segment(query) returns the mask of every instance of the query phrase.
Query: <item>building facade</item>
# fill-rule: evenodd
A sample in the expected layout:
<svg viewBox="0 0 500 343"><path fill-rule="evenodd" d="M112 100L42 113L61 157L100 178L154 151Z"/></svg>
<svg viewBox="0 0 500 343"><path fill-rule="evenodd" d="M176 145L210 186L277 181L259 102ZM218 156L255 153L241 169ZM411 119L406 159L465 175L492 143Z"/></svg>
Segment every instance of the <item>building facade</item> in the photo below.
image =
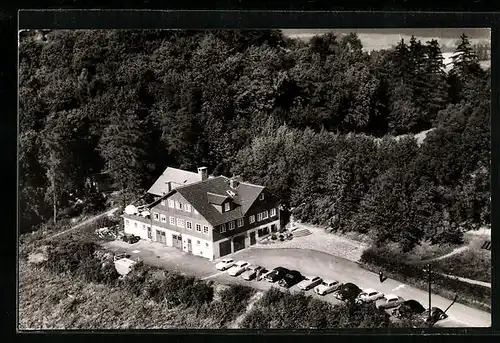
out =
<svg viewBox="0 0 500 343"><path fill-rule="evenodd" d="M137 235L141 238L177 248L186 252L212 260L235 252L255 244L261 238L279 230L280 226L280 219L279 200L264 187L243 182L237 179L222 176L216 177L207 177L206 168L199 168L198 181L191 180L190 184L180 185L176 182L176 187L171 187L173 182L166 179L165 183L171 182L162 195L158 197L159 190L155 189L157 199L147 210L140 213L123 214L125 233Z"/></svg>

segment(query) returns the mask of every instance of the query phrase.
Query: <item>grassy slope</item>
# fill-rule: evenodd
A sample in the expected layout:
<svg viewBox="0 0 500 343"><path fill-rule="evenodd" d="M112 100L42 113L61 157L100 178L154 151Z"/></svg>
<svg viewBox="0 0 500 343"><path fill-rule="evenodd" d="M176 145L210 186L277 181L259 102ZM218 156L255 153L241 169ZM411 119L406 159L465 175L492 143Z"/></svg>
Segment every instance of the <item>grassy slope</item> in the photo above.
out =
<svg viewBox="0 0 500 343"><path fill-rule="evenodd" d="M155 302L142 295L136 296L132 295L120 287L112 287L100 284L88 283L76 277L55 274L21 260L19 272L19 330L60 329L125 329L132 328L136 329L203 328L209 329L226 328L231 325L233 321L245 312L248 300L246 295L240 296L237 302L232 304L227 298L222 301L215 300L209 304L191 307L179 306L171 308L164 302Z"/></svg>
<svg viewBox="0 0 500 343"><path fill-rule="evenodd" d="M442 260L436 261L433 263L434 269L443 273L486 282L491 282L491 252L486 250L478 249L472 249Z"/></svg>

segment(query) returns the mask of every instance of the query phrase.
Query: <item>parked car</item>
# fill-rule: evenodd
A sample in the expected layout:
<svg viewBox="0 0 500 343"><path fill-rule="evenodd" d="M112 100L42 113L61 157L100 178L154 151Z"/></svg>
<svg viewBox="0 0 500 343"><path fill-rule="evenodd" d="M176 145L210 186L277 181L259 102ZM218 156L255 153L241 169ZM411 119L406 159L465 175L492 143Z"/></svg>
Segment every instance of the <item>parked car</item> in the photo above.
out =
<svg viewBox="0 0 500 343"><path fill-rule="evenodd" d="M399 306L392 311L392 315L397 318L409 318L415 315L422 314L425 310L424 306L417 301L415 300L408 300L404 302Z"/></svg>
<svg viewBox="0 0 500 343"><path fill-rule="evenodd" d="M420 319L432 325L436 323L437 321L442 320L448 318L448 315L438 307L432 307L431 310L431 314L429 318L429 311L428 309L423 312L419 315Z"/></svg>
<svg viewBox="0 0 500 343"><path fill-rule="evenodd" d="M241 261L236 262L228 271L228 274L232 276L237 276L244 272L248 268L249 264L248 262L240 260Z"/></svg>
<svg viewBox="0 0 500 343"><path fill-rule="evenodd" d="M234 265L235 261L231 258L226 258L222 260L215 265L216 269L223 271L228 269L232 267Z"/></svg>
<svg viewBox="0 0 500 343"><path fill-rule="evenodd" d="M264 279L265 281L265 277L272 272L274 271L272 270L268 270L265 268L263 268L257 276L256 279L258 281L260 281Z"/></svg>
<svg viewBox="0 0 500 343"><path fill-rule="evenodd" d="M384 294L373 289L369 288L370 289L366 289L360 293L356 299L357 304L358 303L369 303L375 301L384 297Z"/></svg>
<svg viewBox="0 0 500 343"><path fill-rule="evenodd" d="M315 277L311 276L306 276L303 281L300 282L297 286L299 289L307 291L307 290L311 289L320 284L321 284L322 280L320 277L316 276Z"/></svg>
<svg viewBox="0 0 500 343"><path fill-rule="evenodd" d="M405 299L399 296L390 294L391 295L386 295L382 298L376 301L376 307L382 309L389 309L397 307L403 303L404 303Z"/></svg>
<svg viewBox="0 0 500 343"><path fill-rule="evenodd" d="M344 301L354 301L357 297L362 291L358 286L352 283L346 283L339 287L337 291L336 290L334 294L337 299Z"/></svg>
<svg viewBox="0 0 500 343"><path fill-rule="evenodd" d="M314 292L315 292L320 295L325 295L334 292L339 289L339 288L342 284L338 281L332 280L323 280L322 283L314 288Z"/></svg>
<svg viewBox="0 0 500 343"><path fill-rule="evenodd" d="M255 278L258 272L262 273L264 269L263 267L256 265L250 265L245 272L242 273L241 276L243 279L249 281Z"/></svg>
<svg viewBox="0 0 500 343"><path fill-rule="evenodd" d="M280 286L285 288L289 288L296 284L300 283L304 278L304 277L300 272L295 270L292 270L287 272L281 280L279 280L279 284Z"/></svg>
<svg viewBox="0 0 500 343"><path fill-rule="evenodd" d="M282 279L289 270L283 267L276 267L270 272L266 274L264 278L269 282L273 283L278 281Z"/></svg>

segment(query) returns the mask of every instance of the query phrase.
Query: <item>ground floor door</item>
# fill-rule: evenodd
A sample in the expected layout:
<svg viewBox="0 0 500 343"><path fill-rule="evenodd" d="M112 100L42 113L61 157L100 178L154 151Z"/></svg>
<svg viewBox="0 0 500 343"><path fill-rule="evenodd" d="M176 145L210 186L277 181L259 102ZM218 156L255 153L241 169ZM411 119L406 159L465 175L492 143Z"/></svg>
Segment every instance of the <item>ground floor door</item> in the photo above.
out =
<svg viewBox="0 0 500 343"><path fill-rule="evenodd" d="M147 229L147 237L150 239L152 239L152 231L151 227L148 226Z"/></svg>
<svg viewBox="0 0 500 343"><path fill-rule="evenodd" d="M182 237L183 236L174 234L172 235L173 247L180 249L182 249Z"/></svg>
<svg viewBox="0 0 500 343"><path fill-rule="evenodd" d="M162 244L166 244L166 233L164 231L156 230L156 238L157 242L161 243Z"/></svg>
<svg viewBox="0 0 500 343"><path fill-rule="evenodd" d="M187 244L188 252L191 253L192 253L192 243L191 239L187 239Z"/></svg>
<svg viewBox="0 0 500 343"><path fill-rule="evenodd" d="M250 245L252 245L256 244L256 235L255 231L253 232L252 232L248 235L250 235Z"/></svg>
<svg viewBox="0 0 500 343"><path fill-rule="evenodd" d="M219 243L219 252L221 257L227 255L231 253L231 242L232 241L229 240Z"/></svg>
<svg viewBox="0 0 500 343"><path fill-rule="evenodd" d="M277 231L277 226L274 224L272 224L271 227L271 232L277 232L278 230Z"/></svg>
<svg viewBox="0 0 500 343"><path fill-rule="evenodd" d="M234 237L233 242L234 246L234 250L235 252L241 250L245 248L245 238L242 234L241 236Z"/></svg>

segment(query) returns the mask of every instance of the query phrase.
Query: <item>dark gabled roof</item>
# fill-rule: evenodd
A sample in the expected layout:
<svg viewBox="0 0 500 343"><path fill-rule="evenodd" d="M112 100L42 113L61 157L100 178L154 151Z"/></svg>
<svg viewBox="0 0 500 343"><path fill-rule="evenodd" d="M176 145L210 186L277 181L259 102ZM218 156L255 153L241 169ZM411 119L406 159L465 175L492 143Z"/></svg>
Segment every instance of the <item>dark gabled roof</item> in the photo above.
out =
<svg viewBox="0 0 500 343"><path fill-rule="evenodd" d="M160 196L164 195L168 190L167 182L171 182L172 189L173 189L200 181L200 176L196 173L170 167L167 167L163 173L155 182L147 192L154 195Z"/></svg>
<svg viewBox="0 0 500 343"><path fill-rule="evenodd" d="M229 183L229 178L222 176L210 178L202 182L195 183L187 186L177 188L176 191L188 201L213 227L243 217L265 187L256 185L240 182L235 189L231 189ZM220 213L209 201L216 201L222 205L221 199L227 200L229 197L237 206L228 212ZM236 194L231 198L226 191L231 190Z"/></svg>

